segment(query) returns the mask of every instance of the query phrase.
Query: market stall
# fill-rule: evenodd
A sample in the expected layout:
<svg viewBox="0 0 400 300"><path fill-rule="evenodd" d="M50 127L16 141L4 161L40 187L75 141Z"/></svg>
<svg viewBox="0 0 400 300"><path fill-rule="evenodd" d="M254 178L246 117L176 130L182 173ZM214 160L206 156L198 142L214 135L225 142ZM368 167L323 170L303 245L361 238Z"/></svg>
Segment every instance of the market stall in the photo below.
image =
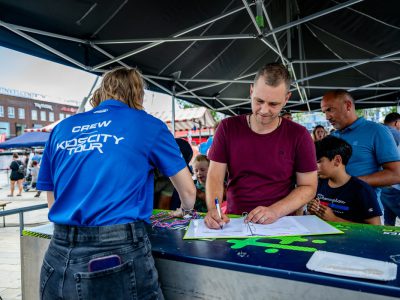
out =
<svg viewBox="0 0 400 300"><path fill-rule="evenodd" d="M399 270L395 280L383 281L345 277L310 271L306 265L313 253L320 250L374 259L384 262L398 262L400 251L400 228L391 227L344 223L331 223L345 234L267 238L228 239L212 240L183 240L184 230L176 230L155 228L148 231L164 294L167 299L267 299L302 299L306 300L319 299L356 299L371 300L398 299L400 295L400 281ZM40 266L52 232L52 224L26 230L21 238L22 278L23 299L35 299L38 294ZM350 264L348 268L356 268Z"/></svg>

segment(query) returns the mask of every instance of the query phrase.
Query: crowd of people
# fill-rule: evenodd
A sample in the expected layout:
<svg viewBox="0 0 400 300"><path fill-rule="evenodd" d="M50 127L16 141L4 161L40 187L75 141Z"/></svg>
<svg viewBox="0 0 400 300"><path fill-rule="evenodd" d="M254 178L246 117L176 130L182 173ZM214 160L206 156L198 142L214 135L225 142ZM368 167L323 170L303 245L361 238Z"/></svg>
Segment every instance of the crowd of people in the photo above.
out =
<svg viewBox="0 0 400 300"><path fill-rule="evenodd" d="M143 110L144 81L138 69L118 68L107 72L91 100L94 110L72 116L55 126L43 154L37 188L47 192L50 219L54 224L54 233L43 262L40 281L41 300L67 297L74 300L76 279L85 278L79 285L85 299L136 297L140 298L163 299L146 229L153 207L175 209L174 216L189 216L195 210L205 213L206 226L219 230L229 221L229 214L246 214L246 222L269 224L286 215L313 214L329 221L381 224L382 209L386 225L399 215L400 171L399 141L400 115L388 115L384 126L356 117L354 100L348 92L340 90L326 92L321 102L321 109L335 130L330 134L321 126L315 126L311 136L306 128L293 121L291 115L280 113L290 98L291 77L286 67L278 63L270 63L259 69L250 88L251 113L227 118L221 121L209 147L205 152L194 157L191 147L185 140L173 138L166 125ZM92 276L92 267L105 262L107 267L96 271L96 276ZM222 202L224 208L221 213L216 207L217 199ZM12 163L16 173L19 167L17 156ZM14 176L13 181L18 183L20 176ZM135 281L126 280L134 275Z"/></svg>

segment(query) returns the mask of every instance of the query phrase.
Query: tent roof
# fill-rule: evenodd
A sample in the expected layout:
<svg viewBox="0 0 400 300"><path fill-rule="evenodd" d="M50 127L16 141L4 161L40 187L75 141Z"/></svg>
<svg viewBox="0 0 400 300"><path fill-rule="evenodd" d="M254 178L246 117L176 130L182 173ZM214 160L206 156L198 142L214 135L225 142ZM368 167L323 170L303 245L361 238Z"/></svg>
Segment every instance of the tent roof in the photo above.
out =
<svg viewBox="0 0 400 300"><path fill-rule="evenodd" d="M174 84L177 97L228 114L237 114L249 111L249 86L257 69L266 62L281 61L290 67L295 79L292 88L293 96L286 107L292 111L318 109L321 95L329 89L343 88L352 92L359 108L366 107L396 105L399 97L400 71L400 20L398 16L400 1L392 0L381 1L371 0L268 0L212 0L132 1L26 0L0 0L0 45L91 72L100 73L118 65L139 66L151 88L170 93ZM264 27L257 26L256 18L257 7L264 19Z"/></svg>
<svg viewBox="0 0 400 300"><path fill-rule="evenodd" d="M189 130L195 128L213 128L216 123L209 110L204 107L198 107L194 108L188 108L175 111L175 130ZM172 111L163 111L161 112L151 112L152 115L158 118L166 123L170 130L172 130L172 122L171 124L172 116Z"/></svg>
<svg viewBox="0 0 400 300"><path fill-rule="evenodd" d="M31 147L40 146L44 146L47 141L49 137L50 133L46 132L29 132L8 140L2 143L0 143L0 149L19 148Z"/></svg>

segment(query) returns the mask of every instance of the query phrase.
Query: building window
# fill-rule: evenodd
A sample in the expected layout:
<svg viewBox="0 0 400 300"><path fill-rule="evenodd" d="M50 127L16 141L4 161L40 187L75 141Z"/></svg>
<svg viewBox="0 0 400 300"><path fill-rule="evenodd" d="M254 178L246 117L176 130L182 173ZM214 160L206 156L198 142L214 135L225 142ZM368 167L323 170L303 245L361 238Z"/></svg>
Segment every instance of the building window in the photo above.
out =
<svg viewBox="0 0 400 300"><path fill-rule="evenodd" d="M13 107L8 107L8 117L11 118L15 118L15 108Z"/></svg>
<svg viewBox="0 0 400 300"><path fill-rule="evenodd" d="M23 108L18 108L18 118L21 119L25 119L25 109Z"/></svg>
<svg viewBox="0 0 400 300"><path fill-rule="evenodd" d="M65 119L65 117L64 113L60 113L59 116L60 121L61 120Z"/></svg>
<svg viewBox="0 0 400 300"><path fill-rule="evenodd" d="M37 120L38 119L38 115L37 110L32 110L31 113L31 119L33 120Z"/></svg>
<svg viewBox="0 0 400 300"><path fill-rule="evenodd" d="M4 117L4 106L0 106L0 117Z"/></svg>
<svg viewBox="0 0 400 300"><path fill-rule="evenodd" d="M54 122L54 113L53 112L49 112L49 120L50 122Z"/></svg>
<svg viewBox="0 0 400 300"><path fill-rule="evenodd" d="M46 121L46 111L41 111L40 113L40 117L41 121Z"/></svg>

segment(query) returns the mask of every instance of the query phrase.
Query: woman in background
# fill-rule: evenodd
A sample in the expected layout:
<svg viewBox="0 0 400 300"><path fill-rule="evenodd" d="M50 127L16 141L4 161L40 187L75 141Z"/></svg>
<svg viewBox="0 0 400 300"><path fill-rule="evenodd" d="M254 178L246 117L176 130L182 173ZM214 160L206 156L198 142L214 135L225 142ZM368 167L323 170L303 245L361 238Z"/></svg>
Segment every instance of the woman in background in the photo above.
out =
<svg viewBox="0 0 400 300"><path fill-rule="evenodd" d="M23 166L23 164L21 160L19 160L19 156L17 153L13 153L13 159L11 163L9 168L11 169L10 180L10 193L7 197L13 197L14 195L15 185L17 182L18 188L18 192L17 196L21 196L23 187L22 185L24 177L24 168L22 168L22 173L21 170L21 166Z"/></svg>
<svg viewBox="0 0 400 300"><path fill-rule="evenodd" d="M318 126L315 126L312 133L312 137L314 141L314 142L322 140L323 138L327 136L328 133L327 132L324 127L325 126L320 125L316 125Z"/></svg>

